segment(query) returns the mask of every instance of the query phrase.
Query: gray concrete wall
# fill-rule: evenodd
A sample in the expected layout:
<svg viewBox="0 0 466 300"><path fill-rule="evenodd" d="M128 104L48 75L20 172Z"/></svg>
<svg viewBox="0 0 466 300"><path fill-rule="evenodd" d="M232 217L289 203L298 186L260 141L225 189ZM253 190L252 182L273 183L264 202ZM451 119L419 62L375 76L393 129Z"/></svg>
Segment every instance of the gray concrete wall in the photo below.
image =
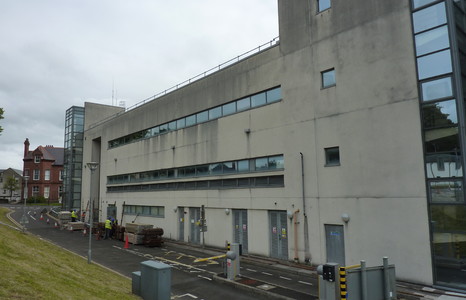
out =
<svg viewBox="0 0 466 300"><path fill-rule="evenodd" d="M300 208L298 232L294 233L292 223L288 221L289 259L294 257L294 236L298 237L298 258L303 262L305 255L300 151L304 157L306 211L309 223L309 248L313 264L326 263L325 224L345 225L345 260L349 266L365 259L369 264L379 264L382 256L388 256L397 267L397 274L400 279L432 284L430 249L421 134L414 55L408 1L332 1L332 9L318 14L310 1L295 1L279 1L280 19L280 45L258 54L86 131L84 156L89 158L90 141L101 137L100 197L103 202L101 217L105 217L106 204L116 202L120 216L123 204L165 206L165 218L138 217L137 221L150 223L163 228L167 237L178 239L178 215L173 208L178 206L191 207L205 206L210 230L205 235L206 244L223 247L226 240L232 241L232 214L226 216L224 208L248 209L249 237L249 253L270 256L268 210L294 211ZM285 174L285 188L268 188L120 193L106 193L106 177L112 175L263 156L283 154L285 158L285 170L265 174ZM283 101L108 150L108 141L273 87L282 86ZM326 167L324 148L340 146L341 166ZM336 86L321 90L321 72L330 68L336 69ZM346 225L341 218L342 213L348 213L351 219ZM189 240L189 223L185 221L185 240ZM86 183L88 172L83 172L83 188ZM135 216L125 216L124 222L132 221Z"/></svg>

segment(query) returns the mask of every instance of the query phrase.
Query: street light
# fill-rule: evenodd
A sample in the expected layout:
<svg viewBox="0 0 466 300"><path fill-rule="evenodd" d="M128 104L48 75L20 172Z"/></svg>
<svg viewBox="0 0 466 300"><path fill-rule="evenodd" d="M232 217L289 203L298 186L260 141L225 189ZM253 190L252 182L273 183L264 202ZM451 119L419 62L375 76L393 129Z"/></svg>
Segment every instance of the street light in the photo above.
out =
<svg viewBox="0 0 466 300"><path fill-rule="evenodd" d="M29 177L30 176L26 175L22 177L25 182L25 188L23 197L24 197L23 215L20 221L23 227L23 232L27 231L26 230L26 224L29 224L28 219L26 215L26 205L28 193L27 184Z"/></svg>
<svg viewBox="0 0 466 300"><path fill-rule="evenodd" d="M88 264L92 263L91 262L91 252L92 254L91 245L92 235L93 215L93 203L92 199L93 181L93 175L99 164L98 162L88 162L87 165L91 172L90 183L90 191L89 212L89 237L88 258Z"/></svg>

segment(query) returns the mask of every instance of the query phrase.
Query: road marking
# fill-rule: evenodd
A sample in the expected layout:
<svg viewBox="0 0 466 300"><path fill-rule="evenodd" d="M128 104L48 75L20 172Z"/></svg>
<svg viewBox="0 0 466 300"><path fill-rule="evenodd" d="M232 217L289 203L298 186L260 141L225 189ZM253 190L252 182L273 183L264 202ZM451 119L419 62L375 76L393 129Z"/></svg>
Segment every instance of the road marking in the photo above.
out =
<svg viewBox="0 0 466 300"><path fill-rule="evenodd" d="M212 281L212 279L204 276L199 275L196 277L202 278L207 280Z"/></svg>
<svg viewBox="0 0 466 300"><path fill-rule="evenodd" d="M248 268L245 270L252 272L257 272L257 270L249 269Z"/></svg>
<svg viewBox="0 0 466 300"><path fill-rule="evenodd" d="M293 279L285 277L281 276L279 276L279 278L291 281Z"/></svg>
<svg viewBox="0 0 466 300"><path fill-rule="evenodd" d="M261 274L268 275L268 276L272 276L274 275L266 272L261 272Z"/></svg>
<svg viewBox="0 0 466 300"><path fill-rule="evenodd" d="M312 286L313 284L308 282L298 281L299 283Z"/></svg>
<svg viewBox="0 0 466 300"><path fill-rule="evenodd" d="M188 294L174 296L172 299L182 298L186 296L189 297L194 298L192 299L197 299L198 297L188 293Z"/></svg>

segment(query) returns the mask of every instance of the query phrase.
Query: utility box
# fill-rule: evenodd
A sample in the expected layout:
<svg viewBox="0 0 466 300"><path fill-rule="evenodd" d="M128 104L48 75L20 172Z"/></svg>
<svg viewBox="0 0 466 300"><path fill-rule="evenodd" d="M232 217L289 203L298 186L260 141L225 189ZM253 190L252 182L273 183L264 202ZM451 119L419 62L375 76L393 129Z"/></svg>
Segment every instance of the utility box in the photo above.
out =
<svg viewBox="0 0 466 300"><path fill-rule="evenodd" d="M319 277L319 299L324 300L335 300L340 299L340 287L339 280L340 282L339 273L339 263L328 263L326 264L318 266L317 270Z"/></svg>
<svg viewBox="0 0 466 300"><path fill-rule="evenodd" d="M141 263L140 290L140 296L145 300L171 300L171 266L160 262L154 261L145 261Z"/></svg>
<svg viewBox="0 0 466 300"><path fill-rule="evenodd" d="M132 293L138 296L141 296L141 289L140 291L141 285L141 272L139 271L137 271L132 273Z"/></svg>

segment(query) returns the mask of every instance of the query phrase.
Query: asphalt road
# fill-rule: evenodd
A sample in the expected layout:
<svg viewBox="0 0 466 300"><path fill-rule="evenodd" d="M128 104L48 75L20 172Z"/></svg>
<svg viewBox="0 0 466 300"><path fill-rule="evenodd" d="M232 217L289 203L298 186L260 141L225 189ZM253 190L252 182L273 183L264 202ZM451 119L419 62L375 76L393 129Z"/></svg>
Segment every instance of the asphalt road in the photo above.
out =
<svg viewBox="0 0 466 300"><path fill-rule="evenodd" d="M92 240L92 261L102 265L125 276L130 277L132 272L140 270L140 263L147 260L156 260L172 266L172 299L271 299L270 295L257 294L238 288L239 284L223 284L214 279L223 271L223 260L213 260L205 262L195 263L195 259L217 255L220 253L210 253L202 249L168 243L161 247L150 248L139 245L130 245L129 249L124 249L124 242L113 240L97 240L93 235ZM294 299L316 299L313 295L317 295L317 283L314 277L284 270L280 270L249 261L242 261L240 270L245 285L256 287L256 290L264 290ZM27 222L26 227L29 232L77 254L87 259L89 237L83 235L82 231L68 231L55 228L55 221L45 215L41 216L42 207L31 207L26 207ZM19 223L23 215L23 207L16 205L3 205L13 210L12 217Z"/></svg>

